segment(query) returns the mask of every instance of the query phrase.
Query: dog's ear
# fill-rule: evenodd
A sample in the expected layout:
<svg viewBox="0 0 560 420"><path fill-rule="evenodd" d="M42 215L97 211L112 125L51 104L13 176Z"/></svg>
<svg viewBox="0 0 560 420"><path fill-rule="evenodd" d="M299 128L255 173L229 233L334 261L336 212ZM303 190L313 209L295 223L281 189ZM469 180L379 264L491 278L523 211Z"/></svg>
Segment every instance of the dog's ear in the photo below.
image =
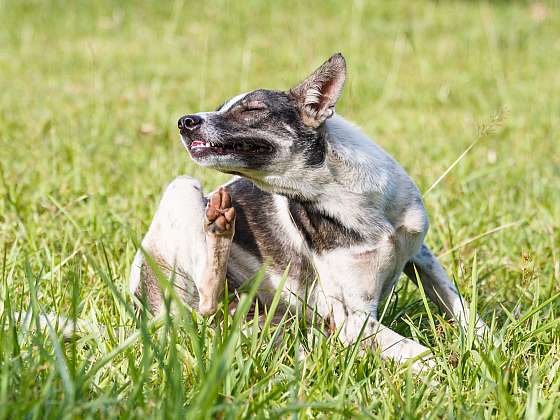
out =
<svg viewBox="0 0 560 420"><path fill-rule="evenodd" d="M332 56L300 84L290 90L290 94L296 99L304 122L307 125L315 128L322 124L325 120L333 115L335 105L342 92L346 76L346 61L341 53L337 53Z"/></svg>

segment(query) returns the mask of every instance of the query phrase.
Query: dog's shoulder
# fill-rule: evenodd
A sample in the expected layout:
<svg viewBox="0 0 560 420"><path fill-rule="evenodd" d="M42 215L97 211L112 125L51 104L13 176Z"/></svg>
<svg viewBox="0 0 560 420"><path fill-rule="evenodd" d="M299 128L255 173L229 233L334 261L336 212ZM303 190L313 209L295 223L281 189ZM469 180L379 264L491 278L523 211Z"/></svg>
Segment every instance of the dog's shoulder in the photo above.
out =
<svg viewBox="0 0 560 420"><path fill-rule="evenodd" d="M328 166L333 177L340 186L339 191L347 191L346 200L355 201L354 205L347 203L346 208L353 208L369 209L372 217L379 223L383 224L383 219L387 219L393 227L404 226L412 231L426 231L428 223L421 195L416 185L398 162L379 146L370 139L362 130L339 115L334 115L327 123ZM351 219L351 215L347 215L346 220ZM338 191L337 196L341 197L342 193ZM332 200L334 206L337 200Z"/></svg>
<svg viewBox="0 0 560 420"><path fill-rule="evenodd" d="M397 187L396 183L405 184L412 182L400 165L386 152L369 138L362 130L339 115L334 115L327 123L327 144L330 170L337 173L336 179L341 182L345 182L352 191L358 192L378 191L385 195L392 186Z"/></svg>

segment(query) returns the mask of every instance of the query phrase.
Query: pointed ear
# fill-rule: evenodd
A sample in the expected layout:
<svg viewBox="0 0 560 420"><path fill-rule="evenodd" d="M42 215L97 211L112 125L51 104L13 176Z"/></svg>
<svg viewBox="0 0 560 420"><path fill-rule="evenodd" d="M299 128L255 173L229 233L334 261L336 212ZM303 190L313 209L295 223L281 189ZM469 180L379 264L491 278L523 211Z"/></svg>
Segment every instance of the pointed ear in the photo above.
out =
<svg viewBox="0 0 560 420"><path fill-rule="evenodd" d="M315 128L322 124L325 120L333 115L335 105L342 92L346 76L346 63L342 54L338 53L332 56L300 84L290 90L290 94L296 99L305 124Z"/></svg>

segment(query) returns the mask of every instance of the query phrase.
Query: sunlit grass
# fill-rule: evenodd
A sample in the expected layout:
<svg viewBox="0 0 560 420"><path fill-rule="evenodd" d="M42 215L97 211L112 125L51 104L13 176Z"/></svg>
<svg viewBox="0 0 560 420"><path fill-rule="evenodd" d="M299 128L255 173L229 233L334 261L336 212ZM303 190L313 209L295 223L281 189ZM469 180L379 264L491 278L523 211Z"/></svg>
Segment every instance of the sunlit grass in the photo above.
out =
<svg viewBox="0 0 560 420"><path fill-rule="evenodd" d="M556 3L494 2L259 2L196 2L178 1L146 3L0 1L0 361L0 418L73 417L289 417L467 417L554 418L560 410L560 224L560 154L558 134L560 130L560 13ZM251 290L234 318L223 312L206 321L182 307L173 318L152 319L134 312L126 281L137 244L148 226L164 186L177 175L186 173L200 179L207 191L229 178L193 165L180 146L176 130L177 118L187 112L213 109L229 96L257 87L289 88L336 50L346 54L350 75L337 111L355 122L401 162L423 191L432 224L427 240L469 301L473 301L502 344L475 340L472 331L461 332L423 299L422 294L404 278L387 304L383 321L393 329L432 348L438 365L430 375L415 377L404 367L381 361L377 352L360 352L356 346L345 347L295 314L288 314L280 325L261 326L246 316ZM76 340L64 341L57 334L57 325L38 326L40 313L53 313L88 321ZM27 322L15 322L27 314Z"/></svg>

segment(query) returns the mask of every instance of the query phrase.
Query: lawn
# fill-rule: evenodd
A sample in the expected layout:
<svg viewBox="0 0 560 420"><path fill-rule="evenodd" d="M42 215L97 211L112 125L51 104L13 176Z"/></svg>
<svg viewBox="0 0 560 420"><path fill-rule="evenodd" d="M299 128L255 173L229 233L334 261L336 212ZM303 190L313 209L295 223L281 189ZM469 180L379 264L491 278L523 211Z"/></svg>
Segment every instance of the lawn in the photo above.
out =
<svg viewBox="0 0 560 420"><path fill-rule="evenodd" d="M117 2L0 0L0 411L0 419L31 418L187 417L192 418L362 417L389 418L558 418L560 409L560 9L558 3L447 1L299 1ZM382 361L375 351L362 354L318 333L300 318L286 319L282 325L261 329L240 317L208 322L185 309L172 319L135 318L126 280L135 250L153 215L163 187L180 173L198 177L208 192L229 177L195 166L179 144L176 121L184 113L212 109L236 93L260 87L284 89L294 85L335 51L344 52L349 66L348 82L337 108L400 161L423 192L432 225L426 240L467 297L502 341L500 345L462 333L431 304L427 310L422 294L404 277L387 303L383 322L432 348L438 365L430 375L415 376L405 367ZM51 328L33 328L40 312L51 312L87 320L89 327L76 340L64 341ZM14 324L15 312L30 314L30 326Z"/></svg>

